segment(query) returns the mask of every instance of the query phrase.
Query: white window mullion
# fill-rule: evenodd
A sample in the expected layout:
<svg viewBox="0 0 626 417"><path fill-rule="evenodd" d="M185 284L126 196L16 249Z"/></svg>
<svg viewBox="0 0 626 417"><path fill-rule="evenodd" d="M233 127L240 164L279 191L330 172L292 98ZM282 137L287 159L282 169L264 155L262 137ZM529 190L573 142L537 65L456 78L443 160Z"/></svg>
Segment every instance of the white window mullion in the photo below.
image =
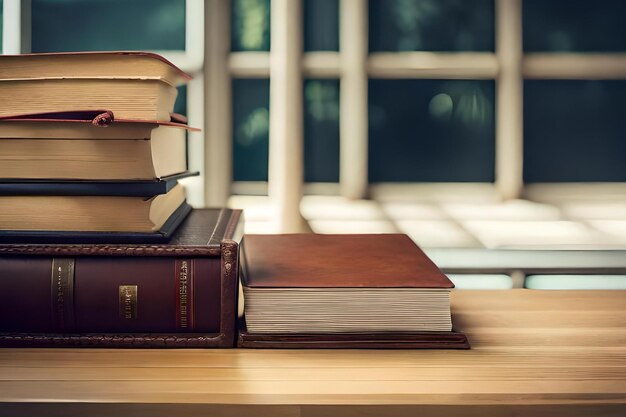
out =
<svg viewBox="0 0 626 417"><path fill-rule="evenodd" d="M31 49L31 11L31 0L4 0L3 5L2 40L2 54L15 54L28 53Z"/></svg>
<svg viewBox="0 0 626 417"><path fill-rule="evenodd" d="M185 185L187 191L187 199L190 204L195 207L205 207L204 185L206 178L206 173L204 167L204 132L190 132L187 133L188 140L187 144L188 168L191 172L196 171L200 172L200 176L186 178L180 181ZM202 129L204 124L204 75L202 72L192 73L193 79L187 84L187 111L188 125L194 127Z"/></svg>
<svg viewBox="0 0 626 417"><path fill-rule="evenodd" d="M224 0L209 0L206 5L205 70L205 80L204 97L205 117L204 132L206 140L202 154L204 158L204 190L205 204L209 206L224 206L229 198L232 179L232 89L228 63L230 48L230 1Z"/></svg>
<svg viewBox="0 0 626 417"><path fill-rule="evenodd" d="M446 79L494 79L498 73L498 61L494 53L486 52L429 52L418 51L414 52L382 52L370 53L368 61L368 73L371 78L399 79L427 79L431 78Z"/></svg>
<svg viewBox="0 0 626 417"><path fill-rule="evenodd" d="M302 7L301 0L272 0L271 5L270 97L269 154L268 193L276 209L275 218L278 223L276 230L282 233L300 232L304 225L299 209L304 179L303 134L303 91L301 60L303 44L302 23Z"/></svg>
<svg viewBox="0 0 626 417"><path fill-rule="evenodd" d="M185 51L159 50L153 51L172 62L184 71L190 73L194 73L202 70L204 61L204 44L205 40L202 34L205 33L205 4L204 0L185 0Z"/></svg>
<svg viewBox="0 0 626 417"><path fill-rule="evenodd" d="M621 52L615 53L533 53L525 54L523 62L523 72L525 78L542 79L626 79L626 53Z"/></svg>
<svg viewBox="0 0 626 417"><path fill-rule="evenodd" d="M341 194L346 197L355 199L366 197L368 184L368 81L366 68L368 49L368 9L366 0L340 0L340 47L342 74L340 82L340 182Z"/></svg>
<svg viewBox="0 0 626 417"><path fill-rule="evenodd" d="M522 62L523 53L522 38L522 11L521 0L496 0L496 54L499 64L499 72L496 83L496 186L502 198L507 199L519 198L523 191L523 87Z"/></svg>

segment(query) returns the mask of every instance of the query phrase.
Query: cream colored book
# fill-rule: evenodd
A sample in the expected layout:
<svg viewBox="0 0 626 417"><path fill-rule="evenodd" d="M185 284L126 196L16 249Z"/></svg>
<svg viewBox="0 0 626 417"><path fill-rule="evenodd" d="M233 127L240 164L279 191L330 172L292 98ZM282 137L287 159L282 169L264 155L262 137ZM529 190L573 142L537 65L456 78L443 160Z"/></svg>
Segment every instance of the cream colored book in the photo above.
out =
<svg viewBox="0 0 626 417"><path fill-rule="evenodd" d="M0 80L64 79L75 78L115 79L138 80L158 80L174 86L186 83L191 77L160 55L148 52L128 51L120 51L116 52L68 52L13 55L0 55Z"/></svg>
<svg viewBox="0 0 626 417"><path fill-rule="evenodd" d="M177 185L167 193L150 198L139 197L93 196L0 196L0 230L21 231L126 232L149 233L158 232L179 207L185 204L185 191L182 185Z"/></svg>
<svg viewBox="0 0 626 417"><path fill-rule="evenodd" d="M116 120L170 121L177 94L176 88L162 81L154 79L139 80L115 79L57 78L59 79L41 79L7 80L0 81L0 117L7 117L19 115L93 110L112 111Z"/></svg>
<svg viewBox="0 0 626 417"><path fill-rule="evenodd" d="M136 119L148 121L170 121L177 93L176 86L188 81L191 77L159 55L145 52L79 52L75 53L50 53L0 56L0 117L29 114L93 110L113 111L116 119Z"/></svg>
<svg viewBox="0 0 626 417"><path fill-rule="evenodd" d="M154 180L187 171L186 142L186 126L179 124L121 123L114 122L109 127L96 127L89 123L62 121L0 121L0 179L59 180Z"/></svg>

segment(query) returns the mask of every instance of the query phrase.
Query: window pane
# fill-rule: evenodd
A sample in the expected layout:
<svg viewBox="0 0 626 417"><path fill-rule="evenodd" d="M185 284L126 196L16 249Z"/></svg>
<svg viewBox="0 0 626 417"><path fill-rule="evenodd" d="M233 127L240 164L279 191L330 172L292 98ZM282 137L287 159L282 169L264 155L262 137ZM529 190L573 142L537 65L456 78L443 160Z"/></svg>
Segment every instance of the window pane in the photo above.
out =
<svg viewBox="0 0 626 417"><path fill-rule="evenodd" d="M339 7L338 0L304 0L304 47L305 51L339 51Z"/></svg>
<svg viewBox="0 0 626 417"><path fill-rule="evenodd" d="M432 182L492 182L494 178L494 154L495 150L494 127L494 81L438 80L370 80L369 85L369 178L370 182L393 182L397 181Z"/></svg>
<svg viewBox="0 0 626 417"><path fill-rule="evenodd" d="M626 100L626 81L609 81L534 80L525 82L524 167L524 179L528 182L626 181L626 141L624 135L626 131L626 119L624 115L624 104Z"/></svg>
<svg viewBox="0 0 626 417"><path fill-rule="evenodd" d="M32 0L32 52L111 50L185 50L185 0L110 0L106 2L95 2L91 0Z"/></svg>
<svg viewBox="0 0 626 417"><path fill-rule="evenodd" d="M591 2L587 0L523 0L523 11L524 49L529 52L540 51L590 51L594 52L607 51L626 51L626 2L622 0L598 0Z"/></svg>
<svg viewBox="0 0 626 417"><path fill-rule="evenodd" d="M369 0L370 51L494 51L494 0Z"/></svg>
<svg viewBox="0 0 626 417"><path fill-rule="evenodd" d="M232 7L231 34L231 47L232 51L269 51L270 47L270 0L232 0L231 7Z"/></svg>
<svg viewBox="0 0 626 417"><path fill-rule="evenodd" d="M307 80L304 84L305 111L304 125L305 129L304 136L305 182L339 182L339 80Z"/></svg>
<svg viewBox="0 0 626 417"><path fill-rule="evenodd" d="M178 93L175 104L174 112L187 116L187 88L186 84L181 86L177 87ZM199 126L193 126L196 127L201 127Z"/></svg>
<svg viewBox="0 0 626 417"><path fill-rule="evenodd" d="M233 84L233 139L234 168L233 177L235 181L267 181L268 177L269 114L269 80L245 79L234 79Z"/></svg>

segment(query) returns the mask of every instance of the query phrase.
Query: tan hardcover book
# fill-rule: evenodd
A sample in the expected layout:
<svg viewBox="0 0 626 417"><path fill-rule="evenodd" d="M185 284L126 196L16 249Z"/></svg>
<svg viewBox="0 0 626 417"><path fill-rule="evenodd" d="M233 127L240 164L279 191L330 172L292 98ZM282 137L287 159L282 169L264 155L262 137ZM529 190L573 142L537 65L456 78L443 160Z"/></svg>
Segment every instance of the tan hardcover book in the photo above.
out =
<svg viewBox="0 0 626 417"><path fill-rule="evenodd" d="M111 232L122 233L126 232L151 234L158 233L177 210L185 204L185 191L182 185L177 185L167 193L151 197L90 196L28 195L0 196L0 239L4 236L4 240L11 240L13 236L29 236L27 232L38 233L43 231L58 232Z"/></svg>
<svg viewBox="0 0 626 417"><path fill-rule="evenodd" d="M12 55L0 55L0 80L66 79L73 78L118 79L135 80L158 80L174 86L186 83L191 77L160 55L148 52L130 51L117 51L113 52L67 52Z"/></svg>
<svg viewBox="0 0 626 417"><path fill-rule="evenodd" d="M43 79L0 80L0 117L39 113L69 112L77 110L111 110L117 119L132 119L146 121L170 121L177 94L176 88L165 82L157 79L116 79L80 78L47 78Z"/></svg>
<svg viewBox="0 0 626 417"><path fill-rule="evenodd" d="M290 235L245 235L242 245L242 281L244 304L244 319L240 326L239 347L271 348L469 348L467 340L463 334L452 331L449 294L454 285L405 234L347 235L294 234Z"/></svg>
<svg viewBox="0 0 626 417"><path fill-rule="evenodd" d="M0 121L0 179L118 180L152 180L182 173L187 170L186 144L186 125L172 123L168 124L115 122L106 128L95 126L91 123L83 123L59 120L15 120L11 121Z"/></svg>

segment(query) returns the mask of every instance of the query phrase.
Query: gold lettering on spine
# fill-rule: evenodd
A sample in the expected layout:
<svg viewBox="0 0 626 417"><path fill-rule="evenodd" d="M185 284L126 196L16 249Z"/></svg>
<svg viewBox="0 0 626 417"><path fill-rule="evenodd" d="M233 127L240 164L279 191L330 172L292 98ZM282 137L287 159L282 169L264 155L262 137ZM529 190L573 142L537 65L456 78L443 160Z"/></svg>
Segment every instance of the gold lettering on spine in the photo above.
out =
<svg viewBox="0 0 626 417"><path fill-rule="evenodd" d="M137 297L138 289L137 285L120 285L119 288L119 317L125 319L137 319Z"/></svg>
<svg viewBox="0 0 626 417"><path fill-rule="evenodd" d="M193 327L193 281L192 260L184 259L178 259L175 263L176 274L175 279L177 286L177 309L176 313L177 327L180 330L191 330Z"/></svg>
<svg viewBox="0 0 626 417"><path fill-rule="evenodd" d="M74 330L74 288L75 262L73 258L52 258L51 282L52 304L52 315L56 328L60 331L66 332Z"/></svg>

